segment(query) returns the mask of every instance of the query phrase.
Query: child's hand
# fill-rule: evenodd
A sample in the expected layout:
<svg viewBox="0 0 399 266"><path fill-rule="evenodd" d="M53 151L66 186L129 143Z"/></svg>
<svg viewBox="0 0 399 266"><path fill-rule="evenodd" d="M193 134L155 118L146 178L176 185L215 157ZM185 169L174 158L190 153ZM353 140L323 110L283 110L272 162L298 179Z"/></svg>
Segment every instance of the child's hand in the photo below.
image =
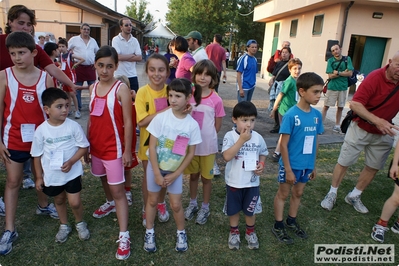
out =
<svg viewBox="0 0 399 266"><path fill-rule="evenodd" d="M253 172L257 175L259 175L263 172L264 168L264 162L259 162L255 171Z"/></svg>
<svg viewBox="0 0 399 266"><path fill-rule="evenodd" d="M0 142L1 143L0 146L0 159L4 164L6 163L10 163L10 159L9 158L11 155L8 150L2 142Z"/></svg>
<svg viewBox="0 0 399 266"><path fill-rule="evenodd" d="M157 185L164 187L166 187L163 176L160 174L155 174L155 181Z"/></svg>
<svg viewBox="0 0 399 266"><path fill-rule="evenodd" d="M251 129L249 128L243 128L240 133L240 138L245 142L251 139Z"/></svg>
<svg viewBox="0 0 399 266"><path fill-rule="evenodd" d="M133 157L132 159L132 155L129 151L129 153L124 152L122 156L122 160L124 167L130 167L132 163Z"/></svg>
<svg viewBox="0 0 399 266"><path fill-rule="evenodd" d="M137 93L133 90L131 90L131 94L132 100L135 100L136 94Z"/></svg>
<svg viewBox="0 0 399 266"><path fill-rule="evenodd" d="M308 175L310 176L308 176L310 180L312 180L316 178L316 169L314 169L311 174Z"/></svg>
<svg viewBox="0 0 399 266"><path fill-rule="evenodd" d="M396 180L398 176L398 165L392 164L391 168L390 169L389 175L391 179Z"/></svg>
<svg viewBox="0 0 399 266"><path fill-rule="evenodd" d="M192 110L192 105L191 104L187 104L186 107L186 109L182 112L185 114L191 114Z"/></svg>
<svg viewBox="0 0 399 266"><path fill-rule="evenodd" d="M167 174L164 178L165 184L166 187L171 185L175 180L178 176L175 175L175 173L169 173L171 174Z"/></svg>
<svg viewBox="0 0 399 266"><path fill-rule="evenodd" d="M274 119L275 115L275 111L273 109L270 113L269 117L273 119Z"/></svg>
<svg viewBox="0 0 399 266"><path fill-rule="evenodd" d="M61 167L61 171L65 173L68 173L71 169L73 165L69 160L65 162L64 162L62 166Z"/></svg>
<svg viewBox="0 0 399 266"><path fill-rule="evenodd" d="M43 178L40 178L36 177L35 186L37 191L42 191L44 186L44 183Z"/></svg>
<svg viewBox="0 0 399 266"><path fill-rule="evenodd" d="M289 184L294 185L296 180L294 173L291 170L290 172L286 172L286 183Z"/></svg>
<svg viewBox="0 0 399 266"><path fill-rule="evenodd" d="M92 163L91 162L91 157L89 152L87 151L84 156L84 160L86 164Z"/></svg>

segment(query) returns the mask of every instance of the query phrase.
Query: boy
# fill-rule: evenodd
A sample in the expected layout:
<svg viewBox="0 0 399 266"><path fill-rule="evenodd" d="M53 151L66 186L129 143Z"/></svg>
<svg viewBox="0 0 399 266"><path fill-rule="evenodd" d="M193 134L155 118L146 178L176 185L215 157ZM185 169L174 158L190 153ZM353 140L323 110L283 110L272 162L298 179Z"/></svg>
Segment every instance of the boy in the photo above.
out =
<svg viewBox="0 0 399 266"><path fill-rule="evenodd" d="M249 249L259 249L259 243L254 229L255 225L255 210L259 197L259 175L263 172L265 160L268 153L267 146L262 136L253 130L258 111L252 102L244 101L239 103L233 108L232 121L236 124L236 128L226 133L224 137L222 151L223 157L227 162L225 170L225 178L227 195L226 198L226 212L229 217L230 223L230 232L228 242L229 248L233 250L239 249L240 241L240 235L238 227L240 215L240 211L244 212L246 224L246 232L245 239L247 240Z"/></svg>
<svg viewBox="0 0 399 266"><path fill-rule="evenodd" d="M74 84L76 81L76 75L75 68L80 65L86 60L81 57L76 56L72 52L68 51L68 44L67 39L63 38L58 41L58 47L61 54L60 59L61 57L61 69L68 77ZM75 118L78 119L82 116L78 108L78 103L76 95L73 89L66 85L67 84L62 84L62 88L73 101L75 110ZM75 64L75 59L77 61Z"/></svg>
<svg viewBox="0 0 399 266"><path fill-rule="evenodd" d="M25 32L13 32L7 36L6 45L14 66L6 69L0 72L0 118L2 142L0 142L0 158L6 166L7 174L5 192L6 215L5 230L0 240L0 254L5 255L12 251L12 243L17 239L18 234L15 228L15 217L17 205L19 189L22 181L23 171L23 163L30 158L31 143L33 139L33 133L36 127L40 125L46 118L46 114L43 112L41 104L41 94L48 87L53 86L53 82L51 77L34 66L34 58L37 54L36 45L32 36ZM38 192L38 197L39 203L36 210L36 214L48 214L53 218L58 219L57 212L52 204L48 205L46 196L42 192Z"/></svg>
<svg viewBox="0 0 399 266"><path fill-rule="evenodd" d="M34 163L36 174L36 189L45 193L46 195L54 197L55 206L59 215L61 225L56 236L56 242L62 243L66 241L71 230L68 224L66 202L67 197L70 206L75 217L76 227L80 240L87 240L90 236L86 223L82 221L83 215L83 209L80 197L81 186L81 176L83 173L83 168L80 159L86 152L89 146L88 141L80 125L74 121L67 119L69 108L69 100L67 94L62 90L55 88L49 88L43 92L42 96L43 108L49 118L38 127L35 131L31 149L31 154L34 159Z"/></svg>
<svg viewBox="0 0 399 266"><path fill-rule="evenodd" d="M237 98L238 102L245 101L251 101L255 88L256 82L257 64L257 60L255 56L258 49L258 45L256 41L252 39L247 42L246 48L247 46L247 53L240 57L237 62L237 70L236 68L237 74Z"/></svg>
<svg viewBox="0 0 399 266"><path fill-rule="evenodd" d="M276 113L278 113L279 124L281 124L284 114L293 106L297 104L298 97L296 85L296 81L300 74L302 68L302 64L301 60L297 58L289 59L288 65L288 69L291 75L283 82L282 88L275 101L274 102L273 108L270 114L270 118L275 118ZM280 145L281 139L280 141L280 137L275 150L275 151L272 157L273 161L278 162L280 157Z"/></svg>
<svg viewBox="0 0 399 266"><path fill-rule="evenodd" d="M317 134L322 134L324 130L321 113L309 105L316 105L320 98L324 83L322 78L316 74L307 72L298 77L297 82L297 90L300 98L298 103L285 113L280 127L281 141L281 154L279 172L278 176L279 188L274 200L274 207L275 223L272 229L273 233L279 241L288 244L293 244L293 239L287 234L283 220L284 204L291 190L290 206L288 216L286 220L286 227L294 231L297 236L303 239L307 238L306 232L300 228L296 220L298 210L302 194L307 181L314 179L316 175L315 162L318 145L317 138Z"/></svg>

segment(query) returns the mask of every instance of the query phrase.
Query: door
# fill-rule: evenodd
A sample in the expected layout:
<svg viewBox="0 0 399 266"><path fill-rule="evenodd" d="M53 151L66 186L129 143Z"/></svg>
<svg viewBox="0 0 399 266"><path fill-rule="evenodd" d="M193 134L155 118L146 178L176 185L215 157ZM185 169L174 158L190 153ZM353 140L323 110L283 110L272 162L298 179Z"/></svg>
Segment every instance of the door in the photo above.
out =
<svg viewBox="0 0 399 266"><path fill-rule="evenodd" d="M387 39L385 38L370 37L366 37L364 48L362 56L360 68L360 72L366 75L367 75L372 71L381 67L382 62L385 50L386 44Z"/></svg>

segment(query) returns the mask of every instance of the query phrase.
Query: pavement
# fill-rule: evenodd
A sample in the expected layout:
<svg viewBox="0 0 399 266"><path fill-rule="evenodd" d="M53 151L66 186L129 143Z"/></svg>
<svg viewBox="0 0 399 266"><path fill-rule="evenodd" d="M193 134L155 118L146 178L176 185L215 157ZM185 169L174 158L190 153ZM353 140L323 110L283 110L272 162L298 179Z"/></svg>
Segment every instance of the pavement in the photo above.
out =
<svg viewBox="0 0 399 266"><path fill-rule="evenodd" d="M274 134L269 132L272 128L275 121L269 117L270 113L267 109L269 105L269 96L267 92L268 87L268 78L264 79L260 78L258 73L256 87L252 101L258 109L258 116L254 130L263 136L269 149L274 149L278 139L278 134ZM231 118L233 108L237 102L236 79L236 73L233 69L228 69L226 83L221 83L219 87L219 96L223 99L226 115L223 121L221 130L218 134L219 142L219 149L221 150L222 141L225 133L231 129L233 125ZM324 126L325 130L324 134L319 136L319 144L342 143L344 138L343 134L333 132L332 129L335 123L336 108L330 108L327 114L326 121L324 121ZM82 90L82 99L83 107L81 111L81 118L75 120L81 125L85 131L89 112L88 108L89 100L89 95L88 90ZM136 64L137 71L138 75L139 85L143 86L148 83L148 78L145 72L145 62L141 62ZM320 111L324 105L324 96L322 96L318 104L314 107ZM348 103L343 110L343 118L349 109ZM349 94L348 98L349 100L353 97ZM72 115L70 118L74 119ZM399 120L396 124L399 124Z"/></svg>

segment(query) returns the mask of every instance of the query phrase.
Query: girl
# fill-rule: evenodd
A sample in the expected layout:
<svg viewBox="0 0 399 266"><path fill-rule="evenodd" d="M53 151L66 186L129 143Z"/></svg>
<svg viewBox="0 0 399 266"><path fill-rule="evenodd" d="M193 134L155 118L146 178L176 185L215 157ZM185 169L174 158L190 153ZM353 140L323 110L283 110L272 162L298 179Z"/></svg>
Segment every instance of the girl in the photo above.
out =
<svg viewBox="0 0 399 266"><path fill-rule="evenodd" d="M130 240L129 231L127 231L128 219L128 203L125 194L124 184L125 180L123 171L125 167L130 167L132 163L131 143L132 139L132 103L130 91L126 85L114 78L114 73L118 65L118 55L115 49L110 46L103 46L97 52L95 58L95 68L100 81L90 86L90 114L87 131L90 144L91 162L91 170L93 175L100 177L103 183L108 182L110 193L113 198L120 230L118 242L119 244L116 254L116 258L122 260L127 259L130 255Z"/></svg>
<svg viewBox="0 0 399 266"><path fill-rule="evenodd" d="M184 214L186 220L191 220L198 211L196 223L201 224L205 224L210 213L209 208L209 203L211 192L211 181L214 176L213 168L216 154L218 150L217 133L220 129L222 124L222 118L225 114L222 99L212 89L218 82L218 72L216 67L211 60L202 60L195 64L193 70L193 82L201 86L202 92L202 97L201 104L196 107L193 106L192 117L199 123L201 133L202 143L197 145L194 158L184 172L186 174L190 174L190 204L185 210ZM200 174L203 187L203 202L200 210L197 206L197 200L198 182ZM193 105L196 104L192 98L189 102Z"/></svg>
<svg viewBox="0 0 399 266"><path fill-rule="evenodd" d="M194 64L195 66L196 61L188 51L188 44L187 40L183 37L182 36L178 36L172 40L170 44L171 52L177 56L179 60L175 60L175 68L177 64L177 69L175 74L176 78L185 78L190 80L191 78L191 74Z"/></svg>
<svg viewBox="0 0 399 266"><path fill-rule="evenodd" d="M168 109L167 98L167 92L165 82L170 73L168 60L163 56L159 54L152 54L147 60L145 66L145 70L150 82L138 90L135 102L137 121L140 128L140 132L138 157L142 162L144 173L144 177L142 181L143 207L142 211L143 225L145 228L146 224L146 218L145 207L147 203L147 168L148 160L147 153L150 135L146 128L155 116L155 115ZM166 189L162 189L160 195L158 207L158 218L160 222L167 222L169 218L169 214L166 208L165 200Z"/></svg>
<svg viewBox="0 0 399 266"><path fill-rule="evenodd" d="M201 88L198 84L194 86L188 79L175 79L167 87L168 98L171 108L158 115L152 120L147 129L150 133L149 150L149 155L150 161L147 167L147 178L148 198L146 208L147 219L146 232L144 239L144 249L148 252L156 252L154 224L157 203L161 188L166 187L169 193L169 198L174 217L177 227L177 238L175 250L183 252L188 249L186 233L184 227L184 215L181 202L182 186L182 174L184 169L188 166L194 155L195 151L195 146L202 142L198 123L186 112L193 92L195 100L197 106L201 100Z"/></svg>

